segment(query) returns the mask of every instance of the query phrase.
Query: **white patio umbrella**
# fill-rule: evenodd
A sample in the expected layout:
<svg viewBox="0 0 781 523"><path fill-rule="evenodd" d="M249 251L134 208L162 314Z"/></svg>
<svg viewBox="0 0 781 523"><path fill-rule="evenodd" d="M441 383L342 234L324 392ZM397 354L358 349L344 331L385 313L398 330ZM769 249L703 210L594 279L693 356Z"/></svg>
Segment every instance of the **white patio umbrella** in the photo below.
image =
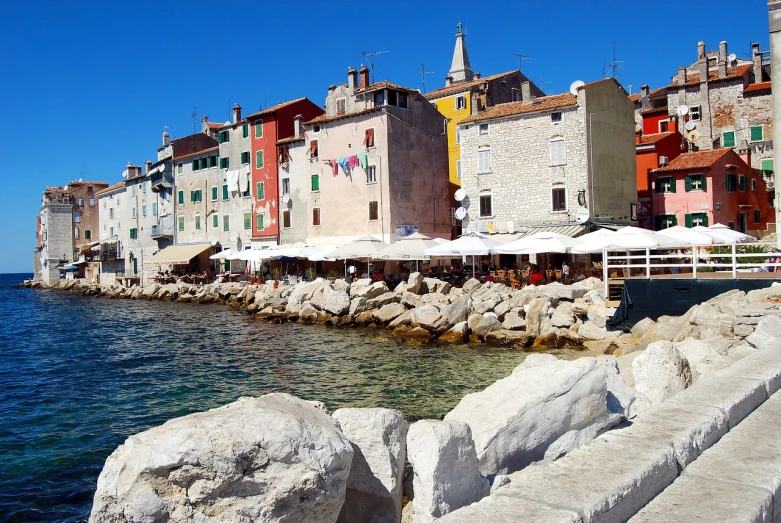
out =
<svg viewBox="0 0 781 523"><path fill-rule="evenodd" d="M368 262L377 255L377 253L389 245L370 235L365 235L345 245L336 248L321 255L325 258L345 260L345 277L346 275L346 259L366 260Z"/></svg>
<svg viewBox="0 0 781 523"><path fill-rule="evenodd" d="M232 254L232 249L228 248L222 251L209 256L209 259L214 260L223 260L225 259Z"/></svg>
<svg viewBox="0 0 781 523"><path fill-rule="evenodd" d="M745 243L756 242L757 238L749 235L732 229L726 225L720 223L716 223L706 228L713 233L723 235L736 240L740 243Z"/></svg>
<svg viewBox="0 0 781 523"><path fill-rule="evenodd" d="M488 255L493 250L503 244L503 242L491 238L477 233L468 233L453 241L441 243L441 244L425 250L424 254L432 256L448 257L470 255L472 256L472 266L473 278L475 273L474 264L474 256L479 255Z"/></svg>
<svg viewBox="0 0 781 523"><path fill-rule="evenodd" d="M517 240L512 241L495 248L493 252L505 254L526 254L549 253L564 253L581 242L571 237L550 231L541 231L522 238Z"/></svg>
<svg viewBox="0 0 781 523"><path fill-rule="evenodd" d="M721 243L725 243L724 238L713 234L706 229L702 230L697 230L690 228L679 226L674 226L657 232L655 234L668 238L668 241L675 241L679 242L678 247L703 246Z"/></svg>
<svg viewBox="0 0 781 523"><path fill-rule="evenodd" d="M445 241L447 241L440 238L434 239L417 232L399 239L394 243L386 247L379 251L374 259L381 260L408 261L416 261L416 268L418 262L422 260L425 261L431 258L424 253L425 249L433 247Z"/></svg>
<svg viewBox="0 0 781 523"><path fill-rule="evenodd" d="M582 242L571 249L572 253L595 253L605 251L618 250L643 249L651 249L671 247L676 247L678 242L649 230L629 226L618 230L613 234L603 234L600 236L594 236L590 238L583 237Z"/></svg>

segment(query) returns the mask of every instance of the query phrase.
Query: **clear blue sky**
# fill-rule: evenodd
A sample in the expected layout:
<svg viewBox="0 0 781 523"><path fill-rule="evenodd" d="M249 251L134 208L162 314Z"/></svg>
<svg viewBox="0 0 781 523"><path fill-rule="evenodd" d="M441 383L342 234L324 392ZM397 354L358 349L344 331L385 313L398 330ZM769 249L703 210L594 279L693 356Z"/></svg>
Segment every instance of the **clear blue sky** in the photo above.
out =
<svg viewBox="0 0 781 523"><path fill-rule="evenodd" d="M667 83L678 67L696 61L696 42L704 39L708 50L717 49L719 40L728 40L730 51L747 58L752 40L769 50L767 6L765 0L727 1L658 0L651 2L599 0L473 2L461 0L414 2L399 0L375 3L338 2L142 1L127 2L6 0L0 3L0 92L2 107L0 179L5 183L0 198L8 224L0 229L0 241L7 251L0 259L0 273L32 271L32 256L35 246L35 221L44 187L84 178L116 183L127 161L138 165L154 157L165 125L174 138L193 132L192 109L216 122L229 119L229 104L240 103L246 115L264 105L304 96L322 105L329 85L346 81L346 68L366 63L361 51L391 51L375 58L376 80L387 79L409 87L421 88L421 64L434 73L426 76L426 90L442 86L452 58L456 22L463 21L472 68L485 76L518 68L516 52L533 58L523 62L523 72L549 93L565 92L572 81L600 79L604 62L611 60L613 41L621 67L618 80L634 93L646 82L653 88Z"/></svg>

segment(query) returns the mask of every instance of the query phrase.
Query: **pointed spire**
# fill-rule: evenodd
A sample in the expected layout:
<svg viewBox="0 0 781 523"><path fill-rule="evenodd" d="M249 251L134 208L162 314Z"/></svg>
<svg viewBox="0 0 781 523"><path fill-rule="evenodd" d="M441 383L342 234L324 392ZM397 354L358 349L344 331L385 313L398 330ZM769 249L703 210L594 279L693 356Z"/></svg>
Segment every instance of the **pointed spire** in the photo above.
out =
<svg viewBox="0 0 781 523"><path fill-rule="evenodd" d="M464 40L466 35L462 30L462 25L460 21L457 25L456 42L452 63L448 76L452 78L453 83L472 80L474 76L469 60Z"/></svg>

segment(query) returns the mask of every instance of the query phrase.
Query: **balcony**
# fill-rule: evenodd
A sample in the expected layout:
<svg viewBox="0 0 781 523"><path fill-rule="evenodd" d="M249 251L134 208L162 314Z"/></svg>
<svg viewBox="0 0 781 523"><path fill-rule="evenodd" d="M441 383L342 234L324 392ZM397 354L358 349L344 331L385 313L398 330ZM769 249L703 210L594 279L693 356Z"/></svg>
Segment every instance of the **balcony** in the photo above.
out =
<svg viewBox="0 0 781 523"><path fill-rule="evenodd" d="M151 230L151 238L157 240L162 239L173 238L173 230L172 226L160 225L152 225Z"/></svg>
<svg viewBox="0 0 781 523"><path fill-rule="evenodd" d="M150 180L151 184L151 190L154 192L159 192L164 191L173 187L173 175L169 172L165 172L159 173L159 172L152 175Z"/></svg>
<svg viewBox="0 0 781 523"><path fill-rule="evenodd" d="M124 255L123 248L120 242L109 242L100 244L99 258L97 258L101 261L124 260Z"/></svg>

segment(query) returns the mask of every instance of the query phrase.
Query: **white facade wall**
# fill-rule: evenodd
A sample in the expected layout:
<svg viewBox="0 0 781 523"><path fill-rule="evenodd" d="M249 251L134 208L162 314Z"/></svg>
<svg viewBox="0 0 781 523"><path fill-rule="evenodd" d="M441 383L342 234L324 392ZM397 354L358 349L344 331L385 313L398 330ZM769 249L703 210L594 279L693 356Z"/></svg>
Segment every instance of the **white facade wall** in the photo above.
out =
<svg viewBox="0 0 781 523"><path fill-rule="evenodd" d="M50 285L59 280L60 272L56 268L62 260L73 261L73 230L72 213L73 205L69 200L61 202L56 200L48 201L45 195L43 204L40 210L42 235L42 248L39 259L41 266L41 278L44 284Z"/></svg>
<svg viewBox="0 0 781 523"><path fill-rule="evenodd" d="M310 164L305 140L303 138L298 141L287 143L289 154L289 160L287 164L279 163L278 177L280 185L279 193L282 197L283 179L289 180L289 201L286 205L280 202L279 217L275 216L275 220L282 218L282 212L287 209L291 215L291 227L286 228L280 227L280 244L305 243L309 233L309 225L311 221L311 209L309 204L311 192L311 180L309 172Z"/></svg>

